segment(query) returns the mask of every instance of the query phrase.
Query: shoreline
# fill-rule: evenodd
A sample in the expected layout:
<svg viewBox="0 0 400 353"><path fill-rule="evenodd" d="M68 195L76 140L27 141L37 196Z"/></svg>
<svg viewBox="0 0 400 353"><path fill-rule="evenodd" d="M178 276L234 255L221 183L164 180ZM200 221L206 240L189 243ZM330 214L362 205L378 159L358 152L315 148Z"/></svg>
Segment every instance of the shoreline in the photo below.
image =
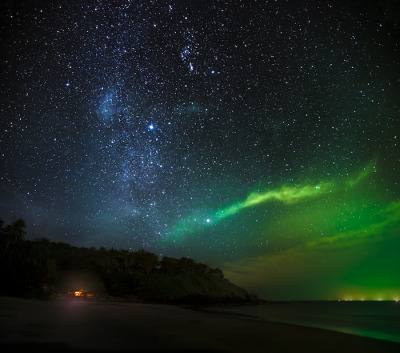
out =
<svg viewBox="0 0 400 353"><path fill-rule="evenodd" d="M41 300L0 297L0 347L2 352L10 351L43 352L57 351L62 352L81 352L85 351L98 352L164 352L168 351L189 352L337 352L345 353L349 352L397 352L400 347L399 343L328 330L287 323L261 320L258 316L216 311L162 304L149 304L126 302L94 302L67 300Z"/></svg>
<svg viewBox="0 0 400 353"><path fill-rule="evenodd" d="M256 318L261 321L277 323L283 323L312 328L316 328L364 337L393 342L400 344L400 322L394 318L400 318L400 307L395 301L375 302L377 301L351 302L341 303L334 301L292 301L284 303L280 302L264 304L257 306L220 307L216 306L202 309L217 314L243 315Z"/></svg>

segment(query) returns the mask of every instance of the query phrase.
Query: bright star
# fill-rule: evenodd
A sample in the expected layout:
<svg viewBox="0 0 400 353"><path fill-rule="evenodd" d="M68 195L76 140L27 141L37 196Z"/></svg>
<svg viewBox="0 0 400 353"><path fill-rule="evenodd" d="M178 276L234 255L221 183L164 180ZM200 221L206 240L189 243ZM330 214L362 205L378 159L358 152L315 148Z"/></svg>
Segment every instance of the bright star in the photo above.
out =
<svg viewBox="0 0 400 353"><path fill-rule="evenodd" d="M154 128L154 125L152 124L151 124L147 127L151 130L155 129Z"/></svg>

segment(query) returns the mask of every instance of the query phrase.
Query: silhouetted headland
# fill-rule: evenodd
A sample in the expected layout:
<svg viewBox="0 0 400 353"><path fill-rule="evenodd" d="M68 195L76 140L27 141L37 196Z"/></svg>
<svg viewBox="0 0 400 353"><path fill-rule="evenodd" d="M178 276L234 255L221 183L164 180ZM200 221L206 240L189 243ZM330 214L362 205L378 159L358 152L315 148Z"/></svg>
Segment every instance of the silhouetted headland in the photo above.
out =
<svg viewBox="0 0 400 353"><path fill-rule="evenodd" d="M185 257L178 259L170 257L159 259L157 255L143 249L134 252L116 249L75 247L65 243L55 243L44 238L34 241L24 240L25 222L20 219L5 227L1 226L0 237L1 275L4 280L0 295L39 298L49 298L70 296L87 298L94 300L116 300L177 304L234 304L257 303L259 300L255 294L250 294L244 289L228 281L221 270Z"/></svg>

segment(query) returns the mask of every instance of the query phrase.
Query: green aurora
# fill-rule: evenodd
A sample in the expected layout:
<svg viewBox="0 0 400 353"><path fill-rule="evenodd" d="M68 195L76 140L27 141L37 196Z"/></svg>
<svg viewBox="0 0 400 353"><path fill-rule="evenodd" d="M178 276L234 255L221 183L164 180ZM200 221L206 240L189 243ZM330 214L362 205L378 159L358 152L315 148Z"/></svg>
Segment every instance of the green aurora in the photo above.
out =
<svg viewBox="0 0 400 353"><path fill-rule="evenodd" d="M284 185L275 189L251 192L244 200L210 212L198 213L177 224L164 241L179 243L203 244L215 237L227 237L227 243L236 242L247 249L240 258L232 257L231 261L224 260L218 263L229 279L267 298L276 299L323 299L394 300L400 297L400 280L395 269L400 268L400 261L396 253L399 247L400 215L400 200L391 200L384 196L376 161L374 160L352 175L321 182L298 185ZM240 222L246 223L245 232ZM259 248L264 243L264 249Z"/></svg>
<svg viewBox="0 0 400 353"><path fill-rule="evenodd" d="M397 270L400 264L399 258L396 254L399 247L398 235L400 230L400 200L375 209L366 207L355 208L352 204L353 212L349 211L349 218L344 218L338 207L332 207L331 219L323 218L317 223L323 231L319 236L280 251L270 254L248 257L237 263L225 263L224 268L228 277L255 290L262 291L264 295L278 298L293 299L290 293L294 293L298 296L310 299L310 291L314 293L313 299L323 298L328 300L341 299L368 300L397 300L400 296L400 281ZM297 227L299 236L304 236L305 232L297 215L288 226L291 230ZM315 208L315 214L320 215L328 211L324 210L318 212ZM304 217L303 226L311 220ZM275 293L268 291L280 287ZM304 278L303 273L309 274Z"/></svg>
<svg viewBox="0 0 400 353"><path fill-rule="evenodd" d="M200 215L190 217L178 223L168 235L167 240L172 241L182 240L186 235L195 234L202 227L212 225L220 222L228 218L236 215L248 208L259 206L266 203L274 201L279 201L285 204L293 204L306 199L314 198L344 190L343 188L353 188L365 178L375 171L375 162L371 162L352 178L348 178L344 181L340 179L333 181L321 182L312 184L292 186L285 185L275 189L269 190L251 192L247 198L243 201L232 204L217 210L209 214L205 217Z"/></svg>

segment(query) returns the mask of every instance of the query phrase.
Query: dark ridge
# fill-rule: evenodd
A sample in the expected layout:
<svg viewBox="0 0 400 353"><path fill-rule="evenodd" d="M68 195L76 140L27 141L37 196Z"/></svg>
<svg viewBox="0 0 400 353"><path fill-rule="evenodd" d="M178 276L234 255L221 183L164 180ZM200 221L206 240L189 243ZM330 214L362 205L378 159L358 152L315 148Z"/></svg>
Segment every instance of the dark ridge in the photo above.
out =
<svg viewBox="0 0 400 353"><path fill-rule="evenodd" d="M193 305L216 304L258 303L258 297L233 284L225 278L221 269L211 267L186 257L179 259L168 257L159 259L157 255L143 249L134 252L112 249L75 247L65 243L55 243L44 238L34 241L25 240L25 221L20 219L5 227L1 223L0 232L0 271L3 281L0 291L0 295L37 298L74 297L85 299L107 301L136 301L154 303Z"/></svg>

